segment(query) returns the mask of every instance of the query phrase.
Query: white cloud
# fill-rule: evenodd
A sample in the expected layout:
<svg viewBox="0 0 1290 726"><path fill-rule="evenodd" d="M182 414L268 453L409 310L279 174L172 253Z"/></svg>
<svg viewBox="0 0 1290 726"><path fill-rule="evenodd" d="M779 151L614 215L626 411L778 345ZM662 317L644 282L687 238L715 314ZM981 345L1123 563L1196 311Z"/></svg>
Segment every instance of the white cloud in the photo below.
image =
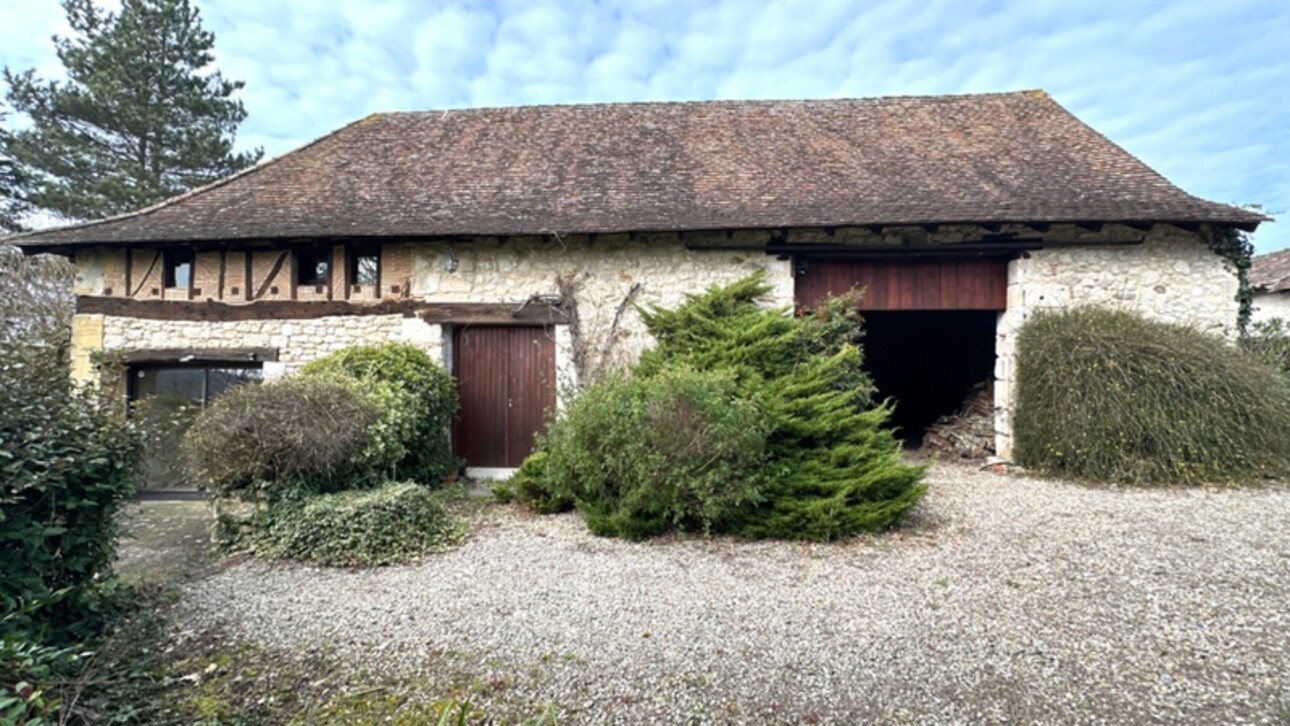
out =
<svg viewBox="0 0 1290 726"><path fill-rule="evenodd" d="M207 25L217 36L218 64L227 76L248 81L242 96L250 113L238 143L280 153L373 111L564 102L905 95L1045 88L1060 103L1190 192L1220 201L1257 202L1290 214L1290 60L1283 48L1290 31L1290 7L1279 0L1109 0L1001 2L997 0L899 0L877 3L848 0L558 0L372 0L325 3L309 0L199 0ZM66 30L56 2L0 5L0 61L15 68L36 67L46 76L58 72L48 35ZM1264 250L1290 246L1290 224L1268 225L1256 238Z"/></svg>

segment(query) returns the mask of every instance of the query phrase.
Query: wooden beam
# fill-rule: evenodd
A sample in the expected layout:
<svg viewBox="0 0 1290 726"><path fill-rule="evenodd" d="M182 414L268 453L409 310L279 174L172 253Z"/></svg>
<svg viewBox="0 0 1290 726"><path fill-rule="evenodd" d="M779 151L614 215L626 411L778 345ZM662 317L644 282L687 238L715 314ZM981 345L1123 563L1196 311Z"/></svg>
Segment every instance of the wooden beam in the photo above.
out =
<svg viewBox="0 0 1290 726"><path fill-rule="evenodd" d="M121 354L121 361L128 364L149 363L189 363L212 362L273 362L278 360L279 352L277 348L178 348L176 349L139 349L126 351Z"/></svg>
<svg viewBox="0 0 1290 726"><path fill-rule="evenodd" d="M132 296L132 269L133 261L132 248L127 247L125 250L125 264L124 287L123 293L128 296Z"/></svg>
<svg viewBox="0 0 1290 726"><path fill-rule="evenodd" d="M206 321L311 319L330 316L360 316L400 314L406 317L417 317L432 323L477 324L568 324L570 315L562 305L543 303L523 305L519 303L436 303L411 300L388 300L367 304L338 301L301 301L279 300L263 301L250 304L231 304L212 301L203 302L148 300L83 295L77 297L76 308L78 313L143 319Z"/></svg>
<svg viewBox="0 0 1290 726"><path fill-rule="evenodd" d="M1104 225L1102 222L1075 222L1076 226L1087 231L1094 232L1099 232L1103 229Z"/></svg>
<svg viewBox="0 0 1290 726"><path fill-rule="evenodd" d="M195 296L195 282L198 266L198 255L196 249L191 249L191 263L187 282L186 299L192 301Z"/></svg>
<svg viewBox="0 0 1290 726"><path fill-rule="evenodd" d="M254 295L255 300L261 298L269 288L271 283L281 270L287 258L291 256L291 251L283 251L276 260L270 271Z"/></svg>
<svg viewBox="0 0 1290 726"><path fill-rule="evenodd" d="M243 296L246 301L252 300L253 261L253 253L250 247L244 249L244 279Z"/></svg>
<svg viewBox="0 0 1290 726"><path fill-rule="evenodd" d="M1040 233L1046 233L1050 230L1051 226L1049 223L1041 222L1029 222L1024 225Z"/></svg>
<svg viewBox="0 0 1290 726"><path fill-rule="evenodd" d="M217 292L217 298L222 301L224 297L224 291L226 279L226 272L227 262L226 258L227 252L224 250L220 250L219 255L218 281Z"/></svg>
<svg viewBox="0 0 1290 726"><path fill-rule="evenodd" d="M1139 231L1148 231L1153 227L1153 222L1131 221L1119 222L1125 226L1126 226Z"/></svg>

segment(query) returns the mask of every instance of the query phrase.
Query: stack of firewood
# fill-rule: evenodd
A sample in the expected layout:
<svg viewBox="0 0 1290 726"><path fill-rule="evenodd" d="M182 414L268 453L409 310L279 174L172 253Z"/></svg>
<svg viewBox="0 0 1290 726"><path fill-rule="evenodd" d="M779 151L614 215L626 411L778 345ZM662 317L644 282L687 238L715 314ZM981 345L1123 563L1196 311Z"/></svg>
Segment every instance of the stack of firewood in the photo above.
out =
<svg viewBox="0 0 1290 726"><path fill-rule="evenodd" d="M959 411L954 414L941 417L925 431L922 445L923 451L947 454L967 459L985 459L994 455L994 413L993 380L986 380L974 385Z"/></svg>

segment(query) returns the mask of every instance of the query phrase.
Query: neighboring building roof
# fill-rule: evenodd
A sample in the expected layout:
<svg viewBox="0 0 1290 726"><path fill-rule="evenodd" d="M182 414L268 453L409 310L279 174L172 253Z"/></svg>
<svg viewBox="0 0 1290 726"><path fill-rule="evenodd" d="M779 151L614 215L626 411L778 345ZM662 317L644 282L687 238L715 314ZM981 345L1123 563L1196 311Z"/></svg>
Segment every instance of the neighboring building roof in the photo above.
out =
<svg viewBox="0 0 1290 726"><path fill-rule="evenodd" d="M1290 291L1290 248L1280 251L1255 257L1249 273L1249 280L1252 287L1258 291L1269 292L1285 292Z"/></svg>
<svg viewBox="0 0 1290 726"><path fill-rule="evenodd" d="M1258 225L1263 216L1187 194L1079 120L1041 91L981 95L802 101L740 101L542 106L371 115L272 161L138 212L106 220L24 234L8 240L23 246L316 237L501 235L941 223L1120 221Z"/></svg>

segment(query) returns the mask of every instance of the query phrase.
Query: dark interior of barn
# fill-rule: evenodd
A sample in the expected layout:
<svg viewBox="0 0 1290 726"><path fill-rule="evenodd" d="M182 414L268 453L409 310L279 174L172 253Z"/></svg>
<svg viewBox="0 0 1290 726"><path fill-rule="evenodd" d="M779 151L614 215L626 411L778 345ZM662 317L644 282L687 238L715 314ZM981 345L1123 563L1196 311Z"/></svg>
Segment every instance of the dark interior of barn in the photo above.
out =
<svg viewBox="0 0 1290 726"><path fill-rule="evenodd" d="M941 416L956 413L975 384L992 378L995 360L995 335L997 312L993 311L864 312L864 339L865 365L876 385L879 399L889 397L897 402L892 422L907 445L918 445L926 428Z"/></svg>

